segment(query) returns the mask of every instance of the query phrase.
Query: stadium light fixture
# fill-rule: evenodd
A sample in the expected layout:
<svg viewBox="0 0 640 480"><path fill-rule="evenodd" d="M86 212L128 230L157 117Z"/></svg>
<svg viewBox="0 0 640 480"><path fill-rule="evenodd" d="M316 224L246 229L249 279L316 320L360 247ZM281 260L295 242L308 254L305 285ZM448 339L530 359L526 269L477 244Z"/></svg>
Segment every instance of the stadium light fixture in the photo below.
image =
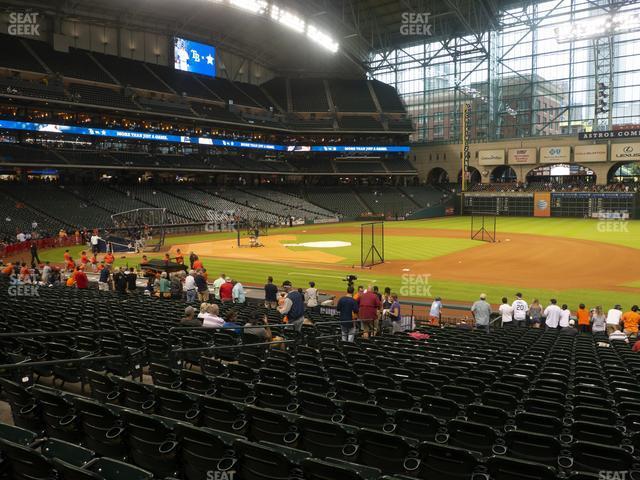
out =
<svg viewBox="0 0 640 480"><path fill-rule="evenodd" d="M283 25L288 27L300 33L304 33L306 25L305 21L301 18L295 14L289 11L283 9L277 6L272 4L270 13L273 20L278 22Z"/></svg>
<svg viewBox="0 0 640 480"><path fill-rule="evenodd" d="M231 5L247 11L251 12L255 14L264 14L267 10L268 5L266 0L228 0Z"/></svg>
<svg viewBox="0 0 640 480"><path fill-rule="evenodd" d="M337 52L339 48L339 44L332 39L329 35L321 31L312 25L308 25L306 33L307 37L312 41L317 44L333 53Z"/></svg>
<svg viewBox="0 0 640 480"><path fill-rule="evenodd" d="M631 14L630 12L620 12L610 15L604 15L582 19L571 23L561 25L555 28L556 39L558 43L563 43L591 39L618 34L626 33L640 29L640 13Z"/></svg>

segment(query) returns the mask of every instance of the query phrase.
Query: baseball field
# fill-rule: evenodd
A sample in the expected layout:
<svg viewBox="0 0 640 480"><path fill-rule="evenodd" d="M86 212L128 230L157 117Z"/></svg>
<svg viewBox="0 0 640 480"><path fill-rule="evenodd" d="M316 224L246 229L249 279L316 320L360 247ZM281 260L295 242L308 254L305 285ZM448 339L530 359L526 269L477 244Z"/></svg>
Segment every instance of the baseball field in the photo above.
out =
<svg viewBox="0 0 640 480"><path fill-rule="evenodd" d="M602 305L605 309L618 302L626 306L640 302L640 221L543 218L497 218L497 242L487 243L470 239L470 219L466 217L447 217L436 219L385 223L385 263L365 270L360 268L360 223L303 226L271 230L259 240L264 246L256 248L238 247L235 233L211 233L168 238L166 248L173 257L179 247L186 258L192 250L202 259L211 280L221 272L248 285L262 285L270 274L278 283L288 278L297 286L306 287L308 280L314 280L321 291L339 293L346 289L345 275L358 275L357 285L377 285L382 289L388 286L402 297L425 301L440 295L446 303L465 303L475 300L481 292L486 293L492 303L499 303L502 296L512 297L519 290L528 299L538 298L544 305L552 296L574 308L582 301L589 306ZM119 255L115 265L137 265L141 255ZM40 259L61 262L63 249L41 252ZM70 252L77 259L82 247L73 247Z"/></svg>

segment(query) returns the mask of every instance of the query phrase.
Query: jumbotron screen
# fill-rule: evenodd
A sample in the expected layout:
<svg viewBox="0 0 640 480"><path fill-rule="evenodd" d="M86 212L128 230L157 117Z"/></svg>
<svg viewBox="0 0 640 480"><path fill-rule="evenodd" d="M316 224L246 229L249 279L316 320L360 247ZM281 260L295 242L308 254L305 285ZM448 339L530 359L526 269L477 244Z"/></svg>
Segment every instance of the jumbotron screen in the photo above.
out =
<svg viewBox="0 0 640 480"><path fill-rule="evenodd" d="M174 69L215 77L216 75L216 50L214 46L208 45L174 36Z"/></svg>

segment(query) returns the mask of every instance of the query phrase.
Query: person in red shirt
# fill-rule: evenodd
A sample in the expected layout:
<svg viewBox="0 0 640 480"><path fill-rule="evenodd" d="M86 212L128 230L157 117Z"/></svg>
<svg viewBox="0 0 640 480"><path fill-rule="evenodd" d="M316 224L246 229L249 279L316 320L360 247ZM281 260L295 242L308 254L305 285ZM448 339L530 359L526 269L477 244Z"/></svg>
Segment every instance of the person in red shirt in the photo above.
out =
<svg viewBox="0 0 640 480"><path fill-rule="evenodd" d="M176 263L180 264L184 264L184 256L179 248L176 252L176 258L175 256Z"/></svg>
<svg viewBox="0 0 640 480"><path fill-rule="evenodd" d="M86 274L84 271L84 269L80 268L80 269L76 271L74 275L76 287L79 289L88 289L89 282Z"/></svg>
<svg viewBox="0 0 640 480"><path fill-rule="evenodd" d="M375 335L378 329L378 324L379 312L382 305L380 300L373 290L371 286L368 286L367 290L361 293L358 300L359 308L358 318L360 319L364 338Z"/></svg>
<svg viewBox="0 0 640 480"><path fill-rule="evenodd" d="M82 251L80 261L81 265L86 266L89 261L89 260L85 251Z"/></svg>
<svg viewBox="0 0 640 480"><path fill-rule="evenodd" d="M68 263L71 257L71 256L68 249L65 251L63 255L65 264Z"/></svg>
<svg viewBox="0 0 640 480"><path fill-rule="evenodd" d="M193 269L197 270L200 269L204 269L202 261L199 258L195 260L193 265Z"/></svg>
<svg viewBox="0 0 640 480"><path fill-rule="evenodd" d="M110 252L109 252L105 255L104 260L104 261L107 265L111 265L114 261L114 257L112 253Z"/></svg>
<svg viewBox="0 0 640 480"><path fill-rule="evenodd" d="M2 270L2 274L8 276L10 276L12 273L14 268L12 263L8 263Z"/></svg>
<svg viewBox="0 0 640 480"><path fill-rule="evenodd" d="M232 282L230 278L227 278L225 282L220 287L220 298L222 302L231 302L232 300L232 292L233 286Z"/></svg>

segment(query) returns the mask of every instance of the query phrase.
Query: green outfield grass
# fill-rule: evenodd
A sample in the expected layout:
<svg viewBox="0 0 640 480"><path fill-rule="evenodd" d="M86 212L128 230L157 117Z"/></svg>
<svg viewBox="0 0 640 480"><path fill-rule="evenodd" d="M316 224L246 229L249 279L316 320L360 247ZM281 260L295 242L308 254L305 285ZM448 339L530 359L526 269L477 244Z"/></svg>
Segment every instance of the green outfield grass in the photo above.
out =
<svg viewBox="0 0 640 480"><path fill-rule="evenodd" d="M320 250L345 258L341 263L323 268L313 268L298 265L203 257L203 262L212 279L222 271L246 284L261 285L270 274L277 282L287 279L302 287L309 280L313 279L323 291L343 291L346 284L342 280L348 272L359 276L358 284L374 283L383 288L388 286L400 293L402 279L400 275L382 275L373 270L352 269L350 265L359 264L360 256L359 235L348 233L316 233L331 226L322 225L270 230L269 235L280 233L297 235L297 240L286 243L338 240L352 242L350 247L333 248ZM497 218L498 238L503 238L510 233L530 234L573 238L640 248L640 221L629 221L621 232L604 231L597 220L544 218ZM482 243L465 239L430 237L427 229L424 236L401 236L396 233L385 235L385 252L387 260L426 260L481 245ZM572 306L584 302L590 305L600 304L606 307L616 303L627 305L640 302L640 272L637 280L623 286L639 291L605 291L572 289L570 285L561 291L542 288L522 290L527 299L538 298L544 303L553 297ZM431 296L439 295L451 303L469 302L476 299L481 290L486 292L493 303L498 303L502 296L514 296L516 285L485 285L437 279L429 279ZM440 219L386 223L389 228L469 230L469 219L465 217L449 217ZM234 238L235 233L191 235L167 238L167 243L195 243ZM41 259L60 263L64 249L59 248L41 252ZM116 265L137 265L141 259L137 256L117 260ZM79 258L79 252L85 247L71 247L70 251L74 258ZM307 247L287 247L296 250ZM339 226L358 225L354 223ZM430 300L421 296L420 300Z"/></svg>

